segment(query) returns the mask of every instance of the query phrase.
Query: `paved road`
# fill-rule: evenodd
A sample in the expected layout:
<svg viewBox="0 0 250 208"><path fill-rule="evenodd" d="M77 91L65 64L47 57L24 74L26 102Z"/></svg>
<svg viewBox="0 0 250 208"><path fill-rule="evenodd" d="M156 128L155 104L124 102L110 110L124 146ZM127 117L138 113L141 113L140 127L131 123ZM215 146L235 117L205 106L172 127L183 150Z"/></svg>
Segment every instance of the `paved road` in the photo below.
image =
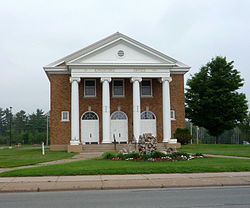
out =
<svg viewBox="0 0 250 208"><path fill-rule="evenodd" d="M75 191L53 192L4 193L0 193L0 208L30 208L28 207L47 208L51 207L56 208L84 208L82 207L109 208L115 207L122 208L128 207L135 208L161 208L169 207L174 208L193 207L197 208L198 207L206 208L214 207L219 208L223 207L232 208L250 208L250 187L243 186L241 187L218 187L196 188L182 188L160 189L142 189L120 190L109 190L87 191Z"/></svg>

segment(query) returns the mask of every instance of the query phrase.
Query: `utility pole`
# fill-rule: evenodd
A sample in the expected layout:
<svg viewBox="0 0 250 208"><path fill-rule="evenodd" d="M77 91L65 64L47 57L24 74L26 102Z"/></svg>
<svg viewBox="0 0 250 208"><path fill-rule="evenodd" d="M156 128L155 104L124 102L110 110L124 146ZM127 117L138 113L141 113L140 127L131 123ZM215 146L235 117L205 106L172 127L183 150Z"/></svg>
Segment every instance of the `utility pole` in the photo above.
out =
<svg viewBox="0 0 250 208"><path fill-rule="evenodd" d="M199 128L200 127L196 126L196 142L198 145L199 141Z"/></svg>
<svg viewBox="0 0 250 208"><path fill-rule="evenodd" d="M12 107L10 107L10 113L9 111L10 115L10 130L9 141L9 145L11 148L12 144Z"/></svg>
<svg viewBox="0 0 250 208"><path fill-rule="evenodd" d="M193 132L192 131L193 125L191 121L190 124L190 129L191 139L191 143L192 145L193 133L192 135Z"/></svg>
<svg viewBox="0 0 250 208"><path fill-rule="evenodd" d="M47 120L46 118L47 122L47 126L46 133L46 146L48 146L49 141L48 143L49 139L49 121L50 111L48 111L46 115Z"/></svg>

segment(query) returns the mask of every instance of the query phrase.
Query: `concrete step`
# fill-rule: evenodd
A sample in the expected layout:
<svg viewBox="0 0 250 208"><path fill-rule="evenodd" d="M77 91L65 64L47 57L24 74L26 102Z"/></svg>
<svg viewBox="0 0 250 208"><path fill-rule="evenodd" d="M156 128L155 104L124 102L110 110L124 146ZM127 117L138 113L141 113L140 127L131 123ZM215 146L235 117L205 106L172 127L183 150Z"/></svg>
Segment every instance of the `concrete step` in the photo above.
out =
<svg viewBox="0 0 250 208"><path fill-rule="evenodd" d="M87 145L83 145L83 152L103 152L110 151L114 151L114 145L110 144L85 144Z"/></svg>

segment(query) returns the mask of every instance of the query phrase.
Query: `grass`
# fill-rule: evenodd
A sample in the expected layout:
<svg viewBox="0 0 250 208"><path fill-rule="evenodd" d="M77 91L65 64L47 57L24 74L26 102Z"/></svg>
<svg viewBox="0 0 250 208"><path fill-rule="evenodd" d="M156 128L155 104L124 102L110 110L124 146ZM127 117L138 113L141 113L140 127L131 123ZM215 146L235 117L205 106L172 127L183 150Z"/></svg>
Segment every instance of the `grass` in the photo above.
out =
<svg viewBox="0 0 250 208"><path fill-rule="evenodd" d="M5 172L0 174L1 177L31 176L55 176L78 175L86 175L109 174L141 174L164 173L191 173L214 172L231 172L250 171L250 161L248 160L235 159L215 158L205 158L203 159L196 159L188 161L170 162L145 162L123 161L99 160L88 160L69 163L65 164L55 165L51 165L43 167L39 167L26 169L14 170L15 171Z"/></svg>
<svg viewBox="0 0 250 208"><path fill-rule="evenodd" d="M75 154L71 153L63 152L58 152L47 150L46 149L46 154L44 155L41 154L41 149L39 148L22 148L16 149L18 148L14 148L12 149L1 149L0 152L0 168L5 168L16 167L20 166L31 165L43 162L45 162L62 159L69 158L70 158Z"/></svg>
<svg viewBox="0 0 250 208"><path fill-rule="evenodd" d="M211 154L220 155L235 156L246 157L250 157L250 145L239 145L221 144L193 144L191 145L183 145L180 151L191 153L196 153Z"/></svg>

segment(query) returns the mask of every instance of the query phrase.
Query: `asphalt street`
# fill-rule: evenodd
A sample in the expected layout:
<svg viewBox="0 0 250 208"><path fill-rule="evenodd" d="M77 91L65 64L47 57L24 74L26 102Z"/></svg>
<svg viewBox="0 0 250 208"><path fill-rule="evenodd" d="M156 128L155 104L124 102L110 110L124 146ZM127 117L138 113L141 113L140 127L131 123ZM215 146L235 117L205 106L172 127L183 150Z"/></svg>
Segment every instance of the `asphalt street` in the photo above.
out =
<svg viewBox="0 0 250 208"><path fill-rule="evenodd" d="M179 188L157 189L140 189L112 190L72 191L50 192L33 192L11 193L0 193L0 207L3 208L36 208L47 208L51 207L56 208L66 208L70 207L78 208L89 207L100 208L98 207L107 208L115 207L124 208L130 207L135 208L162 208L169 207L174 208L193 207L197 208L198 207L206 208L214 207L219 208L223 207L232 208L250 208L250 186L235 187L212 187L190 188Z"/></svg>

